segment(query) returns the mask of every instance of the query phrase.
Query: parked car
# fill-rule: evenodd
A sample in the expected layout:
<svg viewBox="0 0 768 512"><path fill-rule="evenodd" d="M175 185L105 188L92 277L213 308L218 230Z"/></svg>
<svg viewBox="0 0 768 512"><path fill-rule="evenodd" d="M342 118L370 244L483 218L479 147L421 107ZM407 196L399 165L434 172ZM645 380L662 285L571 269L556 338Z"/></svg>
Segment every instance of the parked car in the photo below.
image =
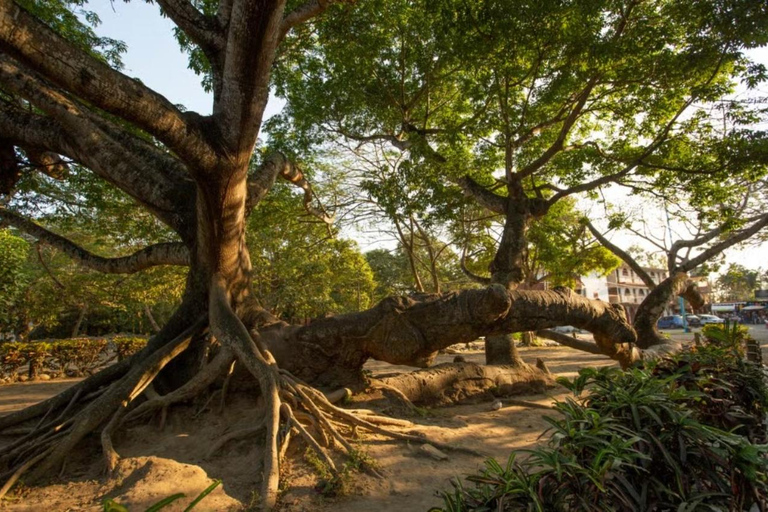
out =
<svg viewBox="0 0 768 512"><path fill-rule="evenodd" d="M678 315L673 315L669 316L661 317L657 322L657 328L662 329L678 329L684 327L683 322L682 316Z"/></svg>
<svg viewBox="0 0 768 512"><path fill-rule="evenodd" d="M698 315L701 321L702 326L703 325L717 323L724 323L724 319L714 315L702 314Z"/></svg>
<svg viewBox="0 0 768 512"><path fill-rule="evenodd" d="M556 332L568 334L576 333L580 333L584 334L590 332L568 325L560 326L550 329Z"/></svg>
<svg viewBox="0 0 768 512"><path fill-rule="evenodd" d="M700 327L702 324L700 317L696 315L695 315L690 314L685 316L686 321L690 327Z"/></svg>

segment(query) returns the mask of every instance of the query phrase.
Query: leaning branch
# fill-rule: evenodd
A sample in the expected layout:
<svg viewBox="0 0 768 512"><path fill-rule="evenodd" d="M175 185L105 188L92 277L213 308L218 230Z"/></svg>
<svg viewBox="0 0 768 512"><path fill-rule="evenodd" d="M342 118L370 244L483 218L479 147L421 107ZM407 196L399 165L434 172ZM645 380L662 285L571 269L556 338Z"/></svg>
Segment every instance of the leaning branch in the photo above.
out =
<svg viewBox="0 0 768 512"><path fill-rule="evenodd" d="M165 265L176 265L185 266L189 265L189 253L186 247L181 243L159 243L140 250L128 256L112 258L97 256L60 235L56 234L21 216L4 208L0 208L0 220L21 230L36 238L41 242L60 250L84 266L100 272L114 274L131 274L154 266Z"/></svg>
<svg viewBox="0 0 768 512"><path fill-rule="evenodd" d="M487 277L483 277L473 273L467 268L466 263L466 249L464 249L461 256L460 261L460 267L463 273L470 279L475 282L483 285L487 285L491 283L491 279Z"/></svg>
<svg viewBox="0 0 768 512"><path fill-rule="evenodd" d="M311 0L295 8L295 9L285 16L282 22L280 32L280 39L283 39L291 29L295 26L305 22L312 18L317 16L326 10L335 0Z"/></svg>

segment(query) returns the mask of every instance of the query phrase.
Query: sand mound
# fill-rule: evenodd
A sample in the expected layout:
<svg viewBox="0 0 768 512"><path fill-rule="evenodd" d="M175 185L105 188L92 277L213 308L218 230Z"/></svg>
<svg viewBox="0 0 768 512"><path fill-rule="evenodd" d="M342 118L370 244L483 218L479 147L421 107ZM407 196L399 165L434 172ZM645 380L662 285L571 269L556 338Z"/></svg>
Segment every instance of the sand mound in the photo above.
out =
<svg viewBox="0 0 768 512"><path fill-rule="evenodd" d="M112 492L105 497L113 499L130 510L144 510L160 500L177 493L184 493L186 498L182 498L163 510L169 512L182 511L201 492L214 482L200 466L186 464L163 458L153 457L136 457L122 460L118 469L120 475ZM243 504L228 495L222 483L195 508L195 512L242 510Z"/></svg>

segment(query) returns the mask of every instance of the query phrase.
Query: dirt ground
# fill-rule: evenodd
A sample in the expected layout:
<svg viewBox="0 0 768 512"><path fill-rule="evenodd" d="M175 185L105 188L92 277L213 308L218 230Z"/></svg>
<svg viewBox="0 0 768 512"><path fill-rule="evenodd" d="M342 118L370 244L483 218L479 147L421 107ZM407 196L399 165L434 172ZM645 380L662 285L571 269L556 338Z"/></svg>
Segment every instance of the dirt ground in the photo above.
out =
<svg viewBox="0 0 768 512"><path fill-rule="evenodd" d="M222 485L196 507L195 511L247 511L256 500L259 448L254 440L233 441L216 454L208 455L211 446L223 433L249 426L256 408L255 401L245 393L228 398L227 408L220 412L217 399L174 409L164 429L158 429L157 418L126 428L114 441L122 458L119 477L105 480L98 439L87 440L67 463L61 477L43 487L21 487L0 505L4 511L99 511L104 498L114 499L132 511L142 511L160 499L182 491L187 496L167 511L181 510L214 479L222 479ZM450 445L472 448L484 456L478 456L452 451L447 452L448 460L438 461L426 456L417 446L364 434L360 447L378 462L383 480L352 471L345 496L324 497L317 490L318 477L305 459L303 449L297 442L289 454L280 509L288 512L425 511L442 503L437 492L450 489L451 479L475 472L487 457L505 460L511 451L533 447L548 426L543 416L557 416L554 411L509 405L493 411L490 401L426 410L423 416L407 418L415 424L410 430L424 433L430 438ZM555 376L574 377L580 368L612 365L611 361L603 357L557 346L521 349L522 357L531 364L541 357ZM77 381L70 379L0 386L0 414L16 410L50 396ZM554 388L547 393L517 398L544 404L567 397L563 388ZM375 375L384 375L413 369L372 362L367 367ZM764 357L768 361L768 328L755 326L752 334L763 343ZM477 343L470 351L460 351L467 360L481 363L485 357ZM354 402L351 407L381 409L392 406L374 398L366 402ZM692 339L692 334L668 331L675 338ZM438 356L438 363L453 360L453 353Z"/></svg>

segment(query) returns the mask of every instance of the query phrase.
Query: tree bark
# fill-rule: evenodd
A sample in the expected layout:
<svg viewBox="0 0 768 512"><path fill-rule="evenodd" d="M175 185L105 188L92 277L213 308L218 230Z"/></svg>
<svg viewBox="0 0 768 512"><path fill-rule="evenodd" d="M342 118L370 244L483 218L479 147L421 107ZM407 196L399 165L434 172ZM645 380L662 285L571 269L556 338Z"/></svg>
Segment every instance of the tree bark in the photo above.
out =
<svg viewBox="0 0 768 512"><path fill-rule="evenodd" d="M364 382L363 365L370 358L396 364L423 368L431 364L439 350L456 343L465 343L483 337L550 328L565 323L592 331L602 353L619 360L629 360L632 356L632 345L636 340L634 330L627 322L622 309L598 300L586 299L567 289L541 291L509 290L499 285L445 294L387 298L368 311L320 319L306 326L293 326L282 323L275 323L261 330L260 337L282 368L313 384L330 387L355 386Z"/></svg>
<svg viewBox="0 0 768 512"><path fill-rule="evenodd" d="M512 333L503 333L505 334L487 336L485 342L485 346L486 364L491 365L509 365L517 367L526 365L520 356L516 346L514 338Z"/></svg>
<svg viewBox="0 0 768 512"><path fill-rule="evenodd" d="M702 307L703 301L694 282L690 280L686 272L675 272L655 287L646 297L638 308L634 321L634 327L638 336L637 347L644 349L667 343L668 340L659 333L656 324L658 320L671 300L678 295L682 295L690 301L694 308Z"/></svg>

